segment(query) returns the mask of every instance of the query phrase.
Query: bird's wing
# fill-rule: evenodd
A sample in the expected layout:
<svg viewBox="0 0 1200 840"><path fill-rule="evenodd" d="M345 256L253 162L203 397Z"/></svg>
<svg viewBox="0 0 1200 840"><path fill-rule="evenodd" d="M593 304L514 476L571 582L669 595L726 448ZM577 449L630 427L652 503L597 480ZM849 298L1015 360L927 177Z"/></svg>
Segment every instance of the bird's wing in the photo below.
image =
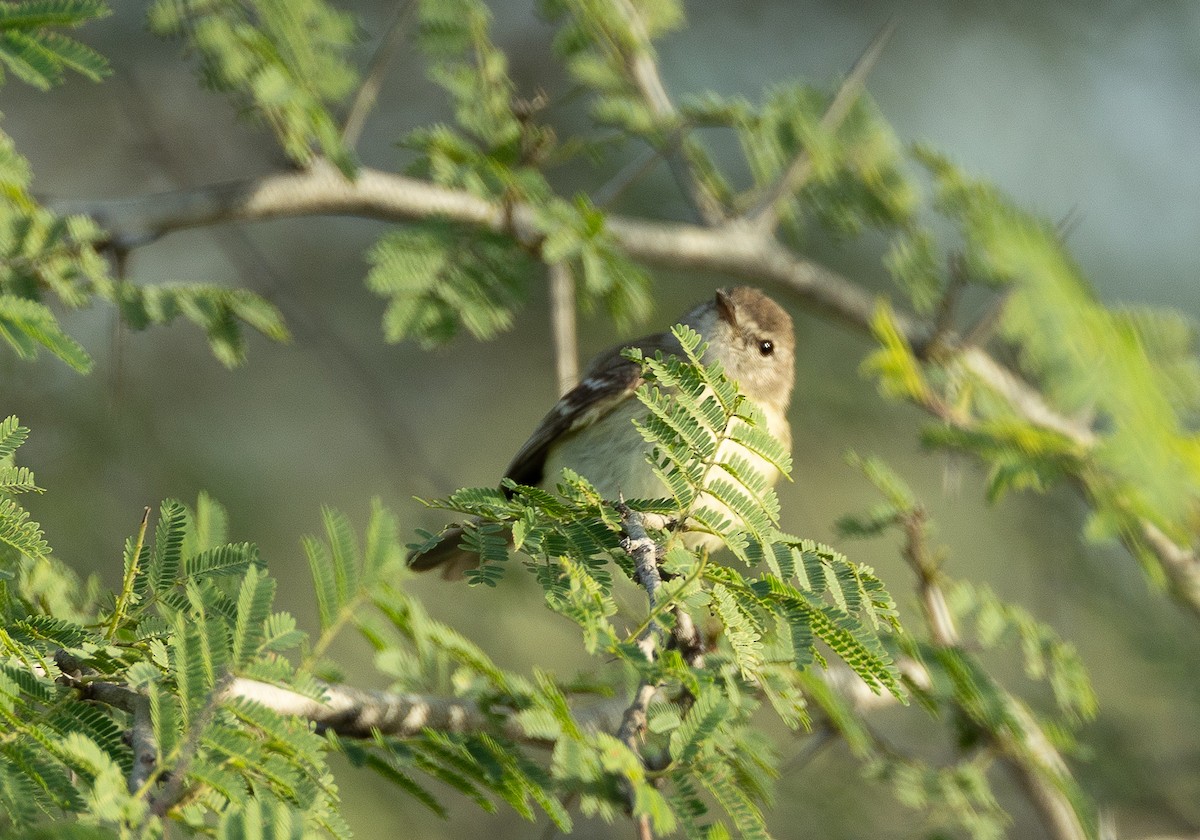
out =
<svg viewBox="0 0 1200 840"><path fill-rule="evenodd" d="M549 449L561 437L593 424L630 398L642 382L640 365L623 357L620 352L626 347L637 347L649 355L659 349L669 349L670 335L654 334L610 349L594 359L578 385L562 397L544 418L513 459L504 476L523 485L536 485L541 482Z"/></svg>

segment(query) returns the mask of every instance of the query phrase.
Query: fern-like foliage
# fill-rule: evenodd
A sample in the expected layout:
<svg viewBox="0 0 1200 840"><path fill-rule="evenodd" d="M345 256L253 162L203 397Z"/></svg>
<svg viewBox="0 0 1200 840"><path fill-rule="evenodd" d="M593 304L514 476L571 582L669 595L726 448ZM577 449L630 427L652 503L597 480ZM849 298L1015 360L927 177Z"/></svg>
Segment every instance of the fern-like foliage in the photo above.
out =
<svg viewBox="0 0 1200 840"><path fill-rule="evenodd" d="M317 154L326 156L350 176L355 164L341 140L338 126L328 107L350 92L357 76L345 57L355 31L351 17L320 0L219 0L158 0L150 8L151 29L164 36L182 37L199 56L202 80L216 89L230 92L269 125L290 158L305 165Z"/></svg>
<svg viewBox="0 0 1200 840"><path fill-rule="evenodd" d="M213 500L203 496L195 510L170 500L161 506L156 522L126 544L124 587L104 606L89 606L75 586L77 621L60 605L24 596L34 582L24 569L7 576L16 586L0 584L5 658L0 664L0 713L7 734L0 745L0 824L6 834L86 811L89 822L147 837L162 831L161 815L194 831L219 826L224 837L236 825L257 824L267 812L284 825L346 838L350 833L337 811L337 795L326 763L327 743L304 721L225 694L235 676L242 675L314 693L280 654L296 648L303 638L286 617L271 612L275 587L250 544L226 543L218 523L225 517ZM7 448L24 430L9 420L0 425L0 442ZM69 581L69 571L54 567L49 573ZM12 521L10 507L4 506L4 522Z"/></svg>
<svg viewBox="0 0 1200 840"><path fill-rule="evenodd" d="M16 77L44 91L61 82L67 70L74 71L97 82L109 73L108 63L102 56L84 44L58 31L77 28L88 22L111 14L108 4L100 0L28 0L24 2L6 2L0 5L0 64Z"/></svg>
<svg viewBox="0 0 1200 840"><path fill-rule="evenodd" d="M389 301L384 317L385 339L394 342L412 338L427 346L448 341L463 327L475 338L487 339L512 327L516 312L525 301L529 275L535 270L528 258L514 257L511 241L497 235L464 230L434 223L388 235L376 244L370 255L372 268L366 280L369 288Z"/></svg>
<svg viewBox="0 0 1200 840"><path fill-rule="evenodd" d="M1196 514L1200 507L1200 439L1196 436L1200 372L1193 325L1176 313L1107 307L1098 300L1050 223L1022 210L988 184L970 178L948 160L926 149L917 149L916 156L933 180L932 206L952 223L952 233L935 234L935 225L911 219L894 240L888 264L917 310L928 313L937 305L948 313L958 290L973 283L1004 295L996 305L998 331L1018 352L1023 371L1038 383L1049 408L1076 419L1074 433L1040 421L1001 384L958 362L953 352L919 360L883 304L872 326L881 346L862 366L887 395L916 402L935 412L946 422L923 433L927 444L975 453L990 466L988 495L994 499L1013 489L1042 491L1067 479L1083 487L1094 510L1086 530L1092 538L1120 537L1140 556L1153 580L1167 579L1157 558L1144 542L1147 522L1184 546L1196 542Z"/></svg>
<svg viewBox="0 0 1200 840"><path fill-rule="evenodd" d="M248 327L274 341L288 341L290 334L277 307L251 290L203 284L169 283L141 286L126 282L118 282L113 288L113 295L124 322L137 331L149 326L167 325L180 316L203 330L213 355L227 367L235 367L246 360L246 340L244 327Z"/></svg>
<svg viewBox="0 0 1200 840"><path fill-rule="evenodd" d="M632 633L618 629L616 591L621 578L636 580L632 562L622 547L622 519L583 477L565 471L555 494L509 482L500 490L466 489L433 503L474 518L462 543L482 556L473 581L492 584L513 565L495 528L501 524L544 590L548 607L578 625L588 652L624 663L641 681L660 686L666 701L649 709L646 743L640 757L621 742L582 731L559 702L548 707L542 695L519 718L532 734L556 740L553 774L580 798L582 812L612 818L624 803L659 827L681 827L692 836L702 836L720 822L705 821L713 803L737 833L766 837L760 805L769 795L774 763L758 741L751 714L765 701L791 727L808 722L803 677L831 651L874 690L902 694L892 656L880 636L897 625L894 604L874 573L827 547L782 533L779 506L761 465L786 474L791 466L789 454L766 430L761 413L714 362L707 362L701 337L686 327L674 328L681 355L645 357L632 350L646 381L637 395L646 412L638 424L647 442L650 464L672 494L668 499L627 501L630 507L679 524L653 535L662 542L662 583L655 608ZM670 649L649 660L635 639L654 623L672 627L681 612L720 628L698 668ZM712 562L706 550L690 550L698 533L725 546L742 565L736 568ZM668 786L661 792L646 786L644 763L659 754L669 758Z"/></svg>
<svg viewBox="0 0 1200 840"><path fill-rule="evenodd" d="M743 151L759 189L744 197L753 200L776 183L796 158L802 155L808 160L811 173L801 190L783 205L781 219L800 232L813 223L842 236L856 235L868 227L892 227L906 224L916 208L919 195L905 167L900 145L891 128L867 95L857 97L847 116L835 127L826 126L822 119L833 94L808 85L793 84L768 92L760 105L751 108L737 99L730 103L710 97L691 104L689 111L706 122L726 122L736 127Z"/></svg>
<svg viewBox="0 0 1200 840"><path fill-rule="evenodd" d="M13 461L16 450L28 437L29 429L21 425L17 417L9 416L0 423L0 582L17 577L19 569L30 561L45 561L51 551L39 524L30 519L29 514L12 496L24 492L41 490L35 483L33 473L26 467L18 467Z"/></svg>
<svg viewBox="0 0 1200 840"><path fill-rule="evenodd" d="M664 124L662 114L643 98L634 75L637 61L654 57L653 40L681 26L683 19L682 6L675 0L656 0L637 4L599 3L586 0L546 0L542 4L543 14L560 25L554 46L575 79L595 92L594 115L602 122L617 124L636 134L649 134L676 126Z"/></svg>

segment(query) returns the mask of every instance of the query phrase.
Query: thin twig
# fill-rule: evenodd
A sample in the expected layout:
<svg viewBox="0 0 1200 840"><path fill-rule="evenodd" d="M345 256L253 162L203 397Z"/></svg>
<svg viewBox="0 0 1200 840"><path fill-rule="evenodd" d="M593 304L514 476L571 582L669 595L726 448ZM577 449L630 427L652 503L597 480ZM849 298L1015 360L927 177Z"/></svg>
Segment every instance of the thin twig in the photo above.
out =
<svg viewBox="0 0 1200 840"><path fill-rule="evenodd" d="M616 506L625 536L621 546L633 557L637 580L646 591L650 614L654 614L658 601L658 593L662 583L657 561L658 546L647 534L641 514L628 507L622 499ZM643 679L623 716L615 736L628 746L631 751L640 756L639 740L647 725L647 708L660 687L655 683ZM655 659L661 630L656 620L650 620L636 642L649 662ZM653 837L649 817L645 814L634 817L638 840L649 840ZM635 799L631 788L627 793L631 808Z"/></svg>
<svg viewBox="0 0 1200 840"><path fill-rule="evenodd" d="M943 343L948 336L954 335L954 317L961 295L967 284L963 256L957 252L948 257L948 269L949 279L945 289L938 302L933 318L933 326L930 336L921 349L921 358L927 359L935 356L943 347Z"/></svg>
<svg viewBox="0 0 1200 840"><path fill-rule="evenodd" d="M820 121L820 127L833 132L845 119L864 89L866 79L875 66L897 25L897 18L892 17L879 31L856 61L835 94ZM778 221L783 205L789 197L799 191L811 176L813 171L813 160L807 149L801 149L774 185L753 205L745 217L759 229L773 230Z"/></svg>
<svg viewBox="0 0 1200 840"><path fill-rule="evenodd" d="M1000 323L1005 309L1013 293L1013 288L1008 288L998 294L988 307L965 332L960 342L961 346L984 346L989 340Z"/></svg>
<svg viewBox="0 0 1200 840"><path fill-rule="evenodd" d="M62 675L59 681L77 690L81 699L97 702L125 711L133 718L129 735L129 744L133 753L133 761L127 781L129 792L135 793L143 788L155 770L157 762L157 746L154 734L149 701L144 695L121 685L100 681L93 682L86 679L86 670L78 659L60 650L54 657Z"/></svg>
<svg viewBox="0 0 1200 840"><path fill-rule="evenodd" d="M598 209L605 209L622 196L625 191L651 171L654 164L672 151L647 145L641 153L618 171L613 177L598 188L592 195L592 202Z"/></svg>
<svg viewBox="0 0 1200 840"><path fill-rule="evenodd" d="M624 18L637 44L627 59L632 80L654 116L663 122L678 123L679 115L665 88L654 55L653 47L640 12L630 0L611 0L612 8ZM675 125L666 139L662 150L673 175L690 198L693 206L702 221L709 226L720 225L726 218L719 200L696 174L693 161L688 158L687 144L683 125Z"/></svg>
<svg viewBox="0 0 1200 840"><path fill-rule="evenodd" d="M407 21L416 6L416 0L401 0L395 6L386 30L369 63L367 72L357 91L344 123L342 131L342 143L349 148L356 147L367 117L376 101L387 71L398 52L405 35Z"/></svg>
<svg viewBox="0 0 1200 840"><path fill-rule="evenodd" d="M119 311L115 309L112 320L112 348L110 405L115 415L119 416L124 400L125 370L125 347L126 323ZM114 277L121 283L128 281L131 253L126 249L111 249L111 259Z"/></svg>
<svg viewBox="0 0 1200 840"><path fill-rule="evenodd" d="M784 763L779 769L781 776L803 769L828 746L833 743L837 733L833 726L827 721L817 727L805 741L798 752Z"/></svg>
<svg viewBox="0 0 1200 840"><path fill-rule="evenodd" d="M920 507L908 512L902 519L905 536L903 556L918 579L918 589L927 623L935 643L942 647L953 647L959 643L959 635L939 581L940 571L939 565L929 551L926 539L927 513Z"/></svg>
<svg viewBox="0 0 1200 840"><path fill-rule="evenodd" d="M121 593L117 598L105 634L105 639L111 641L125 616L129 603L133 596L133 591L140 565L140 560L151 509L148 505L144 510L135 544L128 565L124 571Z"/></svg>
<svg viewBox="0 0 1200 840"><path fill-rule="evenodd" d="M203 737L226 696L226 691L233 679L227 675L215 683L204 705L189 721L187 737L184 741L171 768L160 767L150 776L141 791L146 794L152 782L162 780L163 784L158 793L150 798L152 812L159 816L164 816L182 800L186 793L184 786L192 763L200 752Z"/></svg>
<svg viewBox="0 0 1200 840"><path fill-rule="evenodd" d="M577 384L579 375L578 346L577 342L575 284L570 267L565 261L548 265L549 275L550 307L551 323L555 353L555 363L559 395L566 393Z"/></svg>

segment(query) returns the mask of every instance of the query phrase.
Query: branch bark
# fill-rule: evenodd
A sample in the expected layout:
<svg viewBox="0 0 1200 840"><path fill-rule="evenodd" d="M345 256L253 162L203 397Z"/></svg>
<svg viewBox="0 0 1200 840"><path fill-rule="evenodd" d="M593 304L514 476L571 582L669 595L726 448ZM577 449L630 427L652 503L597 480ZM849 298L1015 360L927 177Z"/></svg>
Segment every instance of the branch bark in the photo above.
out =
<svg viewBox="0 0 1200 840"><path fill-rule="evenodd" d="M649 613L653 615L658 603L658 591L662 583L657 562L657 545L647 534L641 515L631 509L622 501L616 505L626 537L622 545L634 560L637 578L647 593ZM640 757L639 741L647 726L648 707L660 688L656 683L643 679L636 690L633 700L626 709L615 736ZM653 618L640 635L637 643L649 661L654 661L662 629ZM653 835L648 815L634 816L636 836L641 840L652 840ZM627 794L631 808L636 798L630 785Z"/></svg>
<svg viewBox="0 0 1200 840"><path fill-rule="evenodd" d="M154 772L157 762L157 746L154 736L149 700L146 696L125 686L107 682L91 682L86 679L78 660L60 651L55 660L62 674L60 681L78 691L81 698L104 704L122 710L131 716L132 722L128 737L133 754L133 761L127 780L128 789L132 794L140 791Z"/></svg>
<svg viewBox="0 0 1200 840"><path fill-rule="evenodd" d="M649 613L653 615L657 605L657 595L662 582L657 564L657 545L647 534L640 515L620 501L616 508L621 517L623 529L626 535L624 547L634 561L637 577L647 594ZM644 680L639 686L632 701L626 710L616 736L636 753L638 740L647 723L646 715L650 702L659 688L656 684ZM649 662L653 661L657 653L661 628L657 621L651 619L637 639L637 643Z"/></svg>
<svg viewBox="0 0 1200 840"><path fill-rule="evenodd" d="M59 214L88 214L109 232L109 246L129 250L176 231L230 223L325 215L350 216L396 222L441 219L511 235L523 246L535 250L543 239L530 205L493 203L470 193L371 168L363 168L351 182L331 165L320 161L307 170L272 173L258 178L126 198L81 202L52 202ZM795 292L821 314L860 329L866 329L874 309L875 297L838 273L792 253L771 236L741 221L715 228L610 215L605 228L629 257L649 264L721 273L755 282L770 282ZM915 344L923 340L925 332L916 322L898 314L901 327Z"/></svg>

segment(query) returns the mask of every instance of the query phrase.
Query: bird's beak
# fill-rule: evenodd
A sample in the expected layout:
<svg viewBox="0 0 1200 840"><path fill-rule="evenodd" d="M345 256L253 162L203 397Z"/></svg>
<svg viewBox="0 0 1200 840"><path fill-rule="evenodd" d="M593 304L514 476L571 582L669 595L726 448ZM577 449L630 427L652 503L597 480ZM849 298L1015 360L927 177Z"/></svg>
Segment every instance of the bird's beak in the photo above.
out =
<svg viewBox="0 0 1200 840"><path fill-rule="evenodd" d="M718 316L732 327L737 327L736 309L733 300L726 290L722 289L717 289L715 296L715 300Z"/></svg>

